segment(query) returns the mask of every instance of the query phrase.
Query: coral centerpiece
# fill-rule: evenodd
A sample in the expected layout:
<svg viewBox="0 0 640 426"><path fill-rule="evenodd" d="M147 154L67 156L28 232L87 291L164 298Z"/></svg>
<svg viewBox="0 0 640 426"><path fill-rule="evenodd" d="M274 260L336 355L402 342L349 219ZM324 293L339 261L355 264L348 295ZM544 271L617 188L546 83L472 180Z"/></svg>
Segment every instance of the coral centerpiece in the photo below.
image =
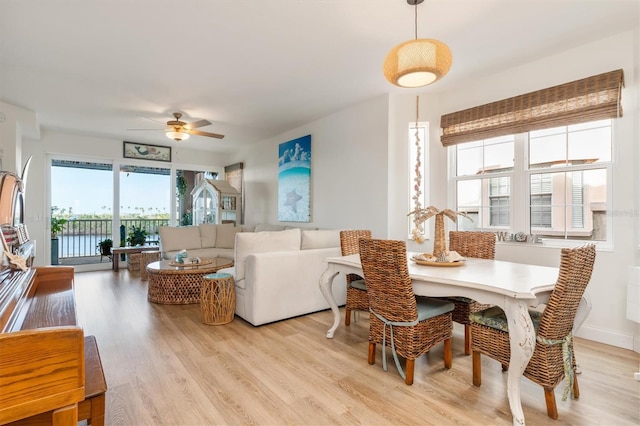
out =
<svg viewBox="0 0 640 426"><path fill-rule="evenodd" d="M424 229L423 225L425 221L434 216L436 217L435 222L434 244L433 249L433 256L438 257L447 253L444 219L445 215L455 223L458 215L462 216L470 220L466 213L462 212L456 212L450 209L439 210L433 205L423 209L417 208L409 213L408 216L414 215L413 221L415 226L412 232L412 239L419 243L424 242Z"/></svg>

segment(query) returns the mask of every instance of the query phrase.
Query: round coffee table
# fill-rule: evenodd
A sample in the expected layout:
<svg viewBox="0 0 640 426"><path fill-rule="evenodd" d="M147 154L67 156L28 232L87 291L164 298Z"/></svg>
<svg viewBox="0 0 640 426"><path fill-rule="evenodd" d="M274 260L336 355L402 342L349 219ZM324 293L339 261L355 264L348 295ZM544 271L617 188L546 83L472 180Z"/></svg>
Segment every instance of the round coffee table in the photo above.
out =
<svg viewBox="0 0 640 426"><path fill-rule="evenodd" d="M200 294L204 276L216 272L221 269L233 266L233 260L216 257L212 259L202 259L203 264L199 265L177 266L173 266L173 261L166 260L153 262L147 265L147 271L149 275L148 298L149 302L164 304L191 304L200 302Z"/></svg>

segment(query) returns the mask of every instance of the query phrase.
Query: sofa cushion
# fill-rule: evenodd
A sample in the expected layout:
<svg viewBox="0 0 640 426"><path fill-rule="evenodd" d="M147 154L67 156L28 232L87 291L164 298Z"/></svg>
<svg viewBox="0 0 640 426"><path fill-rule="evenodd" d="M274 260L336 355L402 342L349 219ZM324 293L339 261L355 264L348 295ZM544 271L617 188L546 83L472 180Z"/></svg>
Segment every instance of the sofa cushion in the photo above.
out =
<svg viewBox="0 0 640 426"><path fill-rule="evenodd" d="M216 230L218 225L214 224L199 224L201 242L201 246L204 248L216 247L216 237L217 233Z"/></svg>
<svg viewBox="0 0 640 426"><path fill-rule="evenodd" d="M301 239L301 250L310 249L315 249L336 247L340 247L340 238L338 230L302 230Z"/></svg>
<svg viewBox="0 0 640 426"><path fill-rule="evenodd" d="M248 255L256 253L286 251L300 251L300 243L301 233L299 229L291 229L293 230L275 231L267 231L251 233L246 233L242 232L236 234L234 264L236 271L235 279L239 280L244 279L245 275L245 271L246 259Z"/></svg>
<svg viewBox="0 0 640 426"><path fill-rule="evenodd" d="M234 248L235 238L236 233L240 232L240 228L235 226L231 223L227 224L217 225L216 232L216 240L215 247L220 248Z"/></svg>
<svg viewBox="0 0 640 426"><path fill-rule="evenodd" d="M163 252L180 250L185 249L187 250L192 249L201 248L200 231L198 226L174 227L165 227L161 226L159 229L160 240L162 249Z"/></svg>

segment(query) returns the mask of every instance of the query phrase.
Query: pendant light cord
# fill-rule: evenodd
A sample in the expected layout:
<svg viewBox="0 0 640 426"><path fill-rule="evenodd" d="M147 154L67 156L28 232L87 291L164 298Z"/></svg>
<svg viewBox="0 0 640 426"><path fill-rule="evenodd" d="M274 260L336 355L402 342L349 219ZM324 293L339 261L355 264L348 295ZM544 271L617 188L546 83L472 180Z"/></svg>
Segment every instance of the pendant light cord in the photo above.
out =
<svg viewBox="0 0 640 426"><path fill-rule="evenodd" d="M414 36L416 40L418 39L417 34L417 29L418 17L417 19L418 14L417 13L418 3L416 0L414 7Z"/></svg>

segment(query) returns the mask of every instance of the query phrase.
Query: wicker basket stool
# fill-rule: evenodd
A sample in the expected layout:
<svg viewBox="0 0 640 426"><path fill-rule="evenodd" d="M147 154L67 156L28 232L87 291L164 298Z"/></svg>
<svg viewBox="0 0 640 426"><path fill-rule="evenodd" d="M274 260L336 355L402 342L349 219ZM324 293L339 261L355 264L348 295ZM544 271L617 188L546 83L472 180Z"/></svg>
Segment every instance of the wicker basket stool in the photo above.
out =
<svg viewBox="0 0 640 426"><path fill-rule="evenodd" d="M140 263L140 278L145 281L148 280L148 276L147 265L152 262L156 261L161 260L161 251L150 251L148 252L144 252L140 253L141 258Z"/></svg>
<svg viewBox="0 0 640 426"><path fill-rule="evenodd" d="M129 271L136 272L140 270L141 253L130 253L128 256L127 263L127 267Z"/></svg>
<svg viewBox="0 0 640 426"><path fill-rule="evenodd" d="M235 309L235 283L232 275L225 273L215 273L204 276L204 279L201 290L200 302L201 306L202 322L209 325L219 325L229 323L234 319Z"/></svg>

